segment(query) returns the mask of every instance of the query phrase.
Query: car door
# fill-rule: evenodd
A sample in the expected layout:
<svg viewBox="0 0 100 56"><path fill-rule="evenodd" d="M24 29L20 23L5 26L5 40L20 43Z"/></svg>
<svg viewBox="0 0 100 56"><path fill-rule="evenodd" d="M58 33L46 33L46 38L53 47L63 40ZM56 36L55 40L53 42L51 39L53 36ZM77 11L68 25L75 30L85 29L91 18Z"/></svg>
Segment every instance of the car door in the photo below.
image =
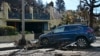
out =
<svg viewBox="0 0 100 56"><path fill-rule="evenodd" d="M53 40L56 41L60 41L62 38L61 34L64 32L64 27L59 27L53 30Z"/></svg>
<svg viewBox="0 0 100 56"><path fill-rule="evenodd" d="M60 35L62 36L60 37L62 41L70 42L68 41L70 41L71 33L69 30L71 28L69 26L65 26L64 30Z"/></svg>
<svg viewBox="0 0 100 56"><path fill-rule="evenodd" d="M70 42L75 40L75 36L76 36L78 32L77 33L78 27L76 26L66 26L63 33L61 35L63 38L63 42L64 40Z"/></svg>

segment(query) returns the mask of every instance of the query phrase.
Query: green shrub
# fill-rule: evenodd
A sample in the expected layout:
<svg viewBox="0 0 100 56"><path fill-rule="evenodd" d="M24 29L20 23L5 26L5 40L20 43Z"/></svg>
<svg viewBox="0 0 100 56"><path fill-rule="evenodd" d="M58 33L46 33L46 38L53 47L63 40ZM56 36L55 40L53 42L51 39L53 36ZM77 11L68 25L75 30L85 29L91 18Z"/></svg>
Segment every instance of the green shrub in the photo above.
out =
<svg viewBox="0 0 100 56"><path fill-rule="evenodd" d="M1 36L4 35L4 27L0 27L0 34Z"/></svg>
<svg viewBox="0 0 100 56"><path fill-rule="evenodd" d="M25 31L25 34L30 34L32 32L28 31Z"/></svg>
<svg viewBox="0 0 100 56"><path fill-rule="evenodd" d="M0 34L1 36L6 35L14 35L18 34L16 28L12 26L1 26L0 29Z"/></svg>

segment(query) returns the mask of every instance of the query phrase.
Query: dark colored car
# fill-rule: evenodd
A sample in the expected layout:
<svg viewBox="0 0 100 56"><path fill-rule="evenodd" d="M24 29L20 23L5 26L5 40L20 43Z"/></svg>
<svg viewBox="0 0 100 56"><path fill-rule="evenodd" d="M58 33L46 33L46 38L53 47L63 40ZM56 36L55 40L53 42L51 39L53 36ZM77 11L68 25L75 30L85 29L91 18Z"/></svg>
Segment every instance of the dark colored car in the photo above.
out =
<svg viewBox="0 0 100 56"><path fill-rule="evenodd" d="M39 40L42 45L46 45L53 44L59 42L66 42L71 43L76 41L77 46L81 48L89 47L91 43L95 42L96 39L93 32L93 29L88 26L80 24L69 24L71 25L66 25L60 26L56 28L50 32L45 34L43 34L39 36Z"/></svg>

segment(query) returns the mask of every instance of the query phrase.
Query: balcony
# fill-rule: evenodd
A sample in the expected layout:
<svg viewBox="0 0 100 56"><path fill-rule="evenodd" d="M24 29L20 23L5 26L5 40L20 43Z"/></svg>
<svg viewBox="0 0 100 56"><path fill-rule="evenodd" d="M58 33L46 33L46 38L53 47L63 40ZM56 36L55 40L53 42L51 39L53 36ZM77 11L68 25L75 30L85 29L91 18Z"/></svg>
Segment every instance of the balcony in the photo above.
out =
<svg viewBox="0 0 100 56"><path fill-rule="evenodd" d="M21 17L19 13L12 13L12 12L8 14L10 20L11 19L21 19Z"/></svg>
<svg viewBox="0 0 100 56"><path fill-rule="evenodd" d="M50 15L49 14L41 13L34 13L33 16L34 19L41 20L49 20L50 19Z"/></svg>
<svg viewBox="0 0 100 56"><path fill-rule="evenodd" d="M32 14L26 13L25 15L25 19L29 19L42 20L49 20L50 19L50 15L49 14L41 13L42 14L38 13L33 13L33 17L32 19ZM9 13L9 19L21 19L21 14L17 13Z"/></svg>

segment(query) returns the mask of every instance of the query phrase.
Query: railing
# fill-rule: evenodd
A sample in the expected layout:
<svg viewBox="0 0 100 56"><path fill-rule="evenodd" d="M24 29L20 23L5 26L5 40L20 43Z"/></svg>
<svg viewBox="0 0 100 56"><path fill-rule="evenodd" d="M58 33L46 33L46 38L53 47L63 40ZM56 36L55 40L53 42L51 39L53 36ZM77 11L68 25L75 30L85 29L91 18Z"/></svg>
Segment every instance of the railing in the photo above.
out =
<svg viewBox="0 0 100 56"><path fill-rule="evenodd" d="M18 13L10 13L8 14L10 19L21 19L21 15Z"/></svg>
<svg viewBox="0 0 100 56"><path fill-rule="evenodd" d="M42 20L49 20L50 19L50 15L49 14L41 13L33 13L33 19ZM12 19L21 19L21 14L19 13L9 13L9 18ZM25 15L25 19L32 19L32 14L26 13Z"/></svg>
<svg viewBox="0 0 100 56"><path fill-rule="evenodd" d="M27 13L26 15L25 13L25 19L32 19L32 14Z"/></svg>
<svg viewBox="0 0 100 56"><path fill-rule="evenodd" d="M45 20L49 20L50 19L50 15L48 14L42 13L38 14L40 13L34 13L33 16L34 19L37 19L42 20L40 19Z"/></svg>

